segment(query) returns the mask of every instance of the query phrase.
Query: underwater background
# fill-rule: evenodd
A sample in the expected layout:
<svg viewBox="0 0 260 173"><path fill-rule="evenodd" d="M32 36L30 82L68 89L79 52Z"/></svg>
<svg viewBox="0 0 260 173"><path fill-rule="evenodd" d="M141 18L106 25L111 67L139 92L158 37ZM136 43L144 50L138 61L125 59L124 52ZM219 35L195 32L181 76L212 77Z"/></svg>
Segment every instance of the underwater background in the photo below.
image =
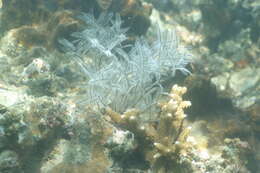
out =
<svg viewBox="0 0 260 173"><path fill-rule="evenodd" d="M260 173L260 0L255 0L0 0L0 173Z"/></svg>

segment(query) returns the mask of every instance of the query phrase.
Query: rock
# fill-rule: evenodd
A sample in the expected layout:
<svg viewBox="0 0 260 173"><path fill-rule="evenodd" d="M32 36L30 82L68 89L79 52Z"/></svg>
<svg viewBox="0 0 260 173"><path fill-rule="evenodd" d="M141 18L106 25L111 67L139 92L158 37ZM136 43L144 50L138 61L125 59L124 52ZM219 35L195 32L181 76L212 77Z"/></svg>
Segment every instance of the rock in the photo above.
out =
<svg viewBox="0 0 260 173"><path fill-rule="evenodd" d="M12 87L12 89L2 88L0 86L0 104L1 104L8 107L19 103L23 102L26 96L23 92L24 91L20 89L15 87Z"/></svg>
<svg viewBox="0 0 260 173"><path fill-rule="evenodd" d="M251 106L258 102L259 102L260 97L260 93L258 92L257 94L257 90L259 90L260 74L260 68L256 69L250 68L248 67L232 74L231 75L229 82L230 89L232 93L234 106L244 111L248 109Z"/></svg>
<svg viewBox="0 0 260 173"><path fill-rule="evenodd" d="M235 97L239 96L244 95L245 92L250 90L250 89L252 90L260 79L260 68L258 69L253 69L249 67L248 67L232 74L231 74L229 82L229 86L232 92Z"/></svg>
<svg viewBox="0 0 260 173"><path fill-rule="evenodd" d="M107 148L110 148L111 152L111 155L114 157L124 157L136 148L136 142L135 144L134 134L128 131L119 130L115 130L113 133L113 134L109 139L106 144Z"/></svg>
<svg viewBox="0 0 260 173"><path fill-rule="evenodd" d="M212 78L211 79L211 83L215 86L219 97L226 98L230 97L229 96L229 93L227 92L228 82L230 74L226 72L227 73L224 73L220 75L216 76Z"/></svg>
<svg viewBox="0 0 260 173"><path fill-rule="evenodd" d="M19 168L19 163L18 156L14 151L6 150L2 152L1 151L0 158L0 172L3 173L14 173L21 172Z"/></svg>
<svg viewBox="0 0 260 173"><path fill-rule="evenodd" d="M8 146L8 141L6 137L5 136L4 127L2 126L0 126L0 150L4 148L4 146L5 148L7 144Z"/></svg>
<svg viewBox="0 0 260 173"><path fill-rule="evenodd" d="M218 97L224 98L232 100L233 106L240 110L245 111L249 109L250 107L259 102L260 98L260 93L256 91L259 91L260 73L260 68L254 68L248 67L238 71L227 73L229 72L226 72L220 75L211 78L211 82L216 88Z"/></svg>

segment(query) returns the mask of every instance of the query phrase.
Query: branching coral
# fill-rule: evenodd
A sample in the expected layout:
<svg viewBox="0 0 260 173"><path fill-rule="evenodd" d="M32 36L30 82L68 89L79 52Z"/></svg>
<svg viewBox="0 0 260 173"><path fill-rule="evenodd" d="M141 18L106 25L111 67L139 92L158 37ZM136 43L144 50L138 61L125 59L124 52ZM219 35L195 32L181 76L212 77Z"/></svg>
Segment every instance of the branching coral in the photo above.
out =
<svg viewBox="0 0 260 173"><path fill-rule="evenodd" d="M155 173L167 173L180 172L184 170L181 166L181 156L189 146L186 139L189 134L191 127L185 127L184 122L186 115L183 110L191 106L191 101L184 101L182 98L183 94L185 94L187 89L185 87L181 87L174 85L169 95L170 100L166 102L159 103L161 110L159 117L158 125L156 127L151 125L150 123L140 123L137 118L140 112L135 109L131 109L127 111L120 115L109 108L106 111L107 115L109 115L112 121L120 125L124 128L130 131L134 134L140 148L139 148L150 162Z"/></svg>
<svg viewBox="0 0 260 173"><path fill-rule="evenodd" d="M180 163L180 155L185 152L188 146L186 140L187 136L188 136L191 129L191 126L185 127L184 122L186 115L184 112L184 109L192 105L190 101L183 101L182 97L186 92L186 87L180 87L175 84L172 88L170 95L169 93L170 99L168 102L162 103L159 104L161 108L160 120L157 129L157 133L154 140L155 154L153 155L155 172L179 172L178 167Z"/></svg>

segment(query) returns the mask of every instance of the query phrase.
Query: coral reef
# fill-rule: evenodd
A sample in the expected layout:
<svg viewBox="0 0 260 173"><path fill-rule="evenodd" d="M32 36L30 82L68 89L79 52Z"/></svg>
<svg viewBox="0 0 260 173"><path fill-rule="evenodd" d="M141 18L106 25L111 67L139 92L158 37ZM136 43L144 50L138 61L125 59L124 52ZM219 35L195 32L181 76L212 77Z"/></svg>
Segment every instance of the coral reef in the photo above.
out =
<svg viewBox="0 0 260 173"><path fill-rule="evenodd" d="M3 152L1 156L9 158L8 156L17 158L9 161L10 168L8 168L3 164L0 169L9 170L22 170L19 172L38 172L40 166L43 159L47 153L46 151L50 151L55 144L56 140L66 134L64 131L71 122L70 116L65 112L67 111L63 104L54 99L47 98L43 98L32 100L28 99L26 104L18 105L7 108L2 107L1 116L1 121L0 123L2 131L1 137L6 140L1 143L2 147L1 148ZM9 156L5 155L4 153L9 153Z"/></svg>
<svg viewBox="0 0 260 173"><path fill-rule="evenodd" d="M225 158L226 158L226 167L225 171L246 172L251 172L247 169L246 165L249 164L245 161L248 159L244 159L246 158L250 158L250 155L252 155L252 151L248 143L237 138L231 139L227 138L224 142L228 145L226 146L224 146L223 149L222 157ZM242 157L246 157L244 158Z"/></svg>
<svg viewBox="0 0 260 173"><path fill-rule="evenodd" d="M62 172L79 173L163 173L168 172L195 173L232 173L237 172L258 173L260 157L259 100L259 45L259 2L249 0L198 0L194 1L184 0L84 0L0 0L0 172L9 173L58 173ZM191 65L190 46L194 56Z"/></svg>
<svg viewBox="0 0 260 173"><path fill-rule="evenodd" d="M12 173L19 172L20 169L19 164L18 157L16 153L12 151L6 150L2 152L1 151L0 160L0 168L1 172L6 173Z"/></svg>
<svg viewBox="0 0 260 173"><path fill-rule="evenodd" d="M103 12L111 12L120 14L124 18L125 22L124 23L125 27L129 27L129 34L133 36L145 34L150 24L149 20L149 16L151 12L151 6L142 3L138 0L126 0L118 2L117 0L109 1L97 0L79 0L75 1L67 0L63 1L55 0L48 0L43 2L38 0L33 3L29 0L18 1L16 0L9 1L3 0L2 5L0 19L1 17L0 29L3 33L11 29L16 29L16 36L17 41L24 45L29 47L37 45L52 49L57 46L57 39L61 37L68 37L73 32L77 31L78 27L79 27L78 22L75 18L82 12L88 12L95 11L95 16L99 16Z"/></svg>
<svg viewBox="0 0 260 173"><path fill-rule="evenodd" d="M153 25L153 21L160 21L160 25L167 28L174 27L177 31L184 42L193 47L193 52L197 59L193 65L193 75L187 78L185 83L189 88L190 93L188 94L193 103L190 114L193 120L197 121L200 120L206 121L210 130L210 134L214 136L216 142L221 143L225 137L232 138L238 138L249 142L250 146L258 146L257 142L259 138L257 127L258 123L256 114L256 110L259 110L259 75L259 60L258 56L259 48L259 25L257 24L259 13L259 4L254 1L236 1L232 0L224 1L207 0L189 1L185 1L165 0L169 4L163 8L156 6L156 1L151 1L159 11L158 13L163 17L158 18L157 13L153 13L151 19ZM257 172L258 168L254 166L260 160L255 157L249 161L252 164L246 165L250 172ZM176 10L169 10L171 6ZM218 129L217 133L215 129Z"/></svg>

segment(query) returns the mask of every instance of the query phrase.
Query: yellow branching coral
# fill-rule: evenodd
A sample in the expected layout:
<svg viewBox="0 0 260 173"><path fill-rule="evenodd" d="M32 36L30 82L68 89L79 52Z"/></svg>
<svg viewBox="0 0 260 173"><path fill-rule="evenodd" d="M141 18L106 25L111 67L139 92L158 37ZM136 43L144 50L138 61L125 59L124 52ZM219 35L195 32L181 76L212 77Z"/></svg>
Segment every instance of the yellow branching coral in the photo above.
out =
<svg viewBox="0 0 260 173"><path fill-rule="evenodd" d="M157 133L155 137L153 145L155 149L153 156L150 160L154 163L153 166L154 172L163 172L161 173L170 172L176 172L180 171L178 167L180 166L179 159L181 153L183 153L188 146L186 140L186 139L189 134L191 127L184 127L184 120L186 116L184 109L192 105L190 101L184 101L182 97L187 91L186 87L180 87L174 84L169 95L170 99L168 102L159 103L160 109L161 107L160 120L157 129Z"/></svg>
<svg viewBox="0 0 260 173"><path fill-rule="evenodd" d="M180 159L182 153L183 155L189 146L186 140L191 128L184 125L184 121L186 117L184 110L191 106L191 102L183 100L183 96L187 91L186 87L181 87L177 85L174 85L171 90L170 94L167 95L171 98L168 101L162 102L158 104L161 110L160 112L158 124L154 125L150 123L142 124L138 121L137 117L140 113L137 109L132 109L128 110L122 114L118 114L109 108L106 109L106 112L110 117L113 122L123 125L123 127L132 132L139 143L140 151L143 151L146 158L151 164L154 173L168 173L181 172L182 167L181 166Z"/></svg>

